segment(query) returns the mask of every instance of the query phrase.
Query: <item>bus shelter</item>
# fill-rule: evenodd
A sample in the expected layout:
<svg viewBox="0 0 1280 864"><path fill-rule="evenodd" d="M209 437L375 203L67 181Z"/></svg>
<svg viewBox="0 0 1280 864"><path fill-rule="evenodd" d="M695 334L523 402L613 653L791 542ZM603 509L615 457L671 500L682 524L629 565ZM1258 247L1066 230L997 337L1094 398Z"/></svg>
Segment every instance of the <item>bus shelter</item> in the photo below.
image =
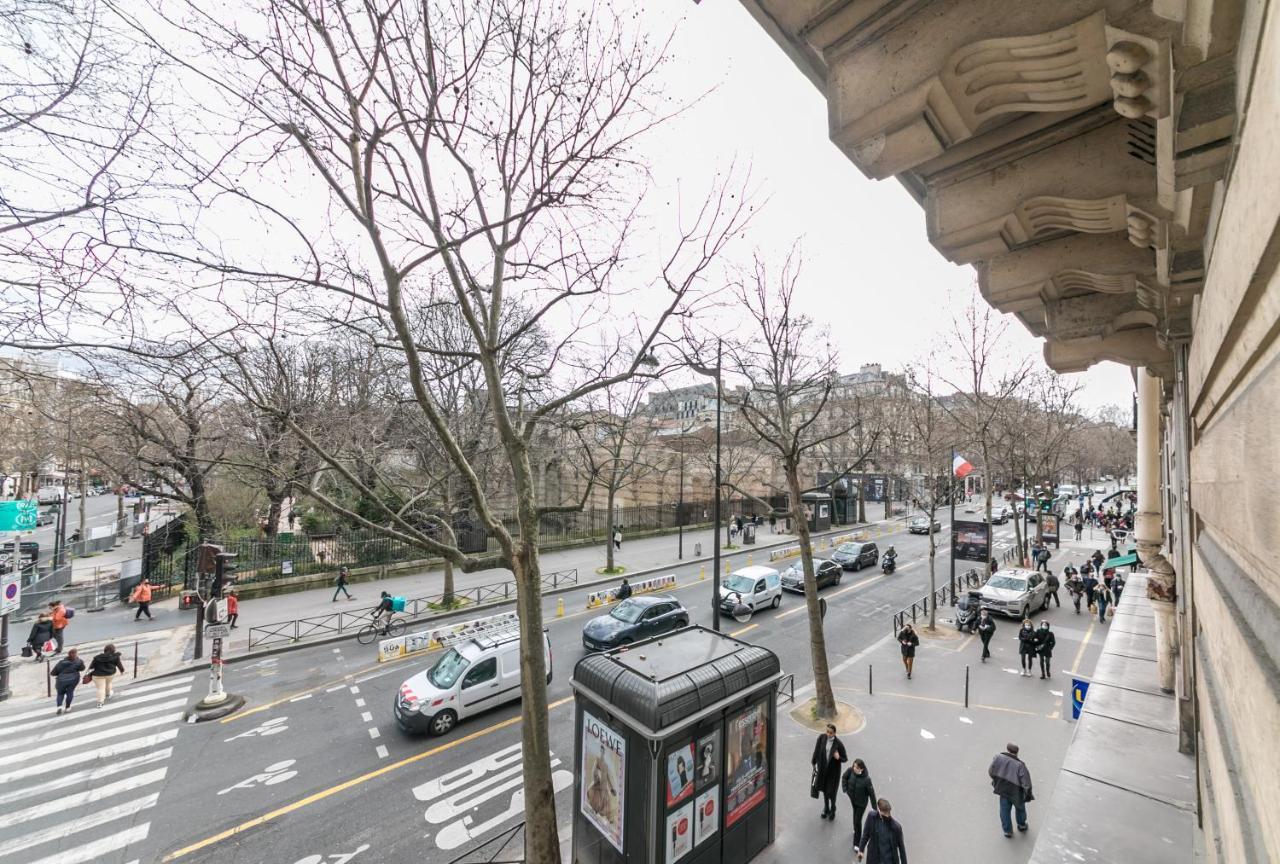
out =
<svg viewBox="0 0 1280 864"><path fill-rule="evenodd" d="M575 699L575 780L573 854L575 864L715 864L750 861L775 838L775 763L777 686L781 675L778 657L770 651L698 626L608 652L586 656L576 664L572 683Z"/></svg>

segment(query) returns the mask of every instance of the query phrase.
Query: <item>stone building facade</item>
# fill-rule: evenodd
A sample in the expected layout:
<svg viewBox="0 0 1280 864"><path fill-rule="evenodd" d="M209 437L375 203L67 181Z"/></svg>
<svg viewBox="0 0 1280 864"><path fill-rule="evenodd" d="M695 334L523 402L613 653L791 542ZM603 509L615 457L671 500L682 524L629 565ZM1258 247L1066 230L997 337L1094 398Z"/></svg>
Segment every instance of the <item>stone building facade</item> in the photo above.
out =
<svg viewBox="0 0 1280 864"><path fill-rule="evenodd" d="M1280 861L1280 560L1280 440L1274 423L1280 394L1280 0L933 0L742 0L744 6L827 98L830 138L868 178L898 180L925 210L928 239L946 259L975 267L984 298L1044 340L1045 360L1057 372L1080 371L1104 359L1132 366L1138 395L1139 550L1150 571L1148 592L1155 615L1158 687L1175 694L1177 742L1195 757L1194 834L1208 862Z"/></svg>

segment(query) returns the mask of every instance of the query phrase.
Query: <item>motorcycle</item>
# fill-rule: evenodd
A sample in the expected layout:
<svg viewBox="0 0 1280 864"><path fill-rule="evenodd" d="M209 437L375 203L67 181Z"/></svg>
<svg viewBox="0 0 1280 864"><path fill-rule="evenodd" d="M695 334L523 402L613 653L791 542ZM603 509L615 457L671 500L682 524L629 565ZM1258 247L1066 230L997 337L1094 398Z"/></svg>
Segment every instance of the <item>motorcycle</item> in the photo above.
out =
<svg viewBox="0 0 1280 864"><path fill-rule="evenodd" d="M881 565L883 575L891 575L896 569L896 558L886 554L883 558Z"/></svg>

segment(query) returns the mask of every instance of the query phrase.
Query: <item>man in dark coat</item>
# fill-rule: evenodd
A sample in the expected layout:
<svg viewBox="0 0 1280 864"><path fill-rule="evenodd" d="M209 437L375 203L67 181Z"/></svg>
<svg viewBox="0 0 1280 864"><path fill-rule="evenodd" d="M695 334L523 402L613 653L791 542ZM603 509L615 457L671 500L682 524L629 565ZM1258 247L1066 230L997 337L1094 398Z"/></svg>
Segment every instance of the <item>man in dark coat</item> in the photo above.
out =
<svg viewBox="0 0 1280 864"><path fill-rule="evenodd" d="M891 805L886 799L880 798L874 811L868 815L863 831L860 845L857 851L857 857L859 861L865 860L866 864L907 864L907 858L901 825L891 817Z"/></svg>
<svg viewBox="0 0 1280 864"><path fill-rule="evenodd" d="M847 755L844 745L836 735L835 725L827 724L826 733L817 737L811 763L815 770L813 791L822 795L824 803L822 818L835 820L836 804L843 764L847 761Z"/></svg>
<svg viewBox="0 0 1280 864"><path fill-rule="evenodd" d="M983 650L981 657L983 663L991 656L989 648L990 642L996 629L996 625L993 618L986 609L981 609L979 620L976 626L976 631L980 638Z"/></svg>
<svg viewBox="0 0 1280 864"><path fill-rule="evenodd" d="M1034 799L1029 771L1026 766L1018 757L1019 749L1016 744L1009 743L1005 751L995 757L989 768L989 775L992 781L993 793L1000 797L1000 817L1003 833L1006 838L1012 837L1011 809L1017 817L1017 825L1019 832L1028 830L1026 810L1026 804Z"/></svg>

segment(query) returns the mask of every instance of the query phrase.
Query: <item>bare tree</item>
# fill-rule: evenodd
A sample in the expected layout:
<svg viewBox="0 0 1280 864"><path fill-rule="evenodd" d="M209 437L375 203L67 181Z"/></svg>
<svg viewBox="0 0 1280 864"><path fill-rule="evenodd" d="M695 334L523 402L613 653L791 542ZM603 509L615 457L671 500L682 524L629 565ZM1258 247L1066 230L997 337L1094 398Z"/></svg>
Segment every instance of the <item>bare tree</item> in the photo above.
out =
<svg viewBox="0 0 1280 864"><path fill-rule="evenodd" d="M929 586L931 598L937 591L936 561L937 557L937 544L932 525L938 511L950 491L950 484L944 481L951 475L950 443L952 439L949 418L939 403L933 370L937 364L930 359L908 371L908 388L901 403L902 416L908 424L911 446L925 468L926 481L917 500L929 521L928 542ZM926 628L931 631L936 630L936 604L930 602L929 607L929 622Z"/></svg>
<svg viewBox="0 0 1280 864"><path fill-rule="evenodd" d="M615 565L615 547L612 540L616 524L616 501L619 493L644 481L660 469L661 463L655 449L656 431L652 418L643 411L643 398L649 382L642 378L603 391L600 407L590 412L591 420L589 434L592 440L584 449L595 483L603 489L606 497L606 560L604 572L611 574L620 572Z"/></svg>
<svg viewBox="0 0 1280 864"><path fill-rule="evenodd" d="M809 484L801 482L800 469L810 454L825 444L850 433L856 420L831 399L837 383L835 349L810 319L797 313L792 301L801 270L798 255L793 252L785 261L776 277L771 278L764 263L757 257L752 271L735 286L740 306L750 318L753 331L749 337L731 344L729 352L731 373L747 381L747 385L728 396L744 422L779 459L785 476L792 521L796 526L804 575L811 661L815 676L816 715L819 719L834 720L838 711L831 682L813 560L812 542L801 496Z"/></svg>

